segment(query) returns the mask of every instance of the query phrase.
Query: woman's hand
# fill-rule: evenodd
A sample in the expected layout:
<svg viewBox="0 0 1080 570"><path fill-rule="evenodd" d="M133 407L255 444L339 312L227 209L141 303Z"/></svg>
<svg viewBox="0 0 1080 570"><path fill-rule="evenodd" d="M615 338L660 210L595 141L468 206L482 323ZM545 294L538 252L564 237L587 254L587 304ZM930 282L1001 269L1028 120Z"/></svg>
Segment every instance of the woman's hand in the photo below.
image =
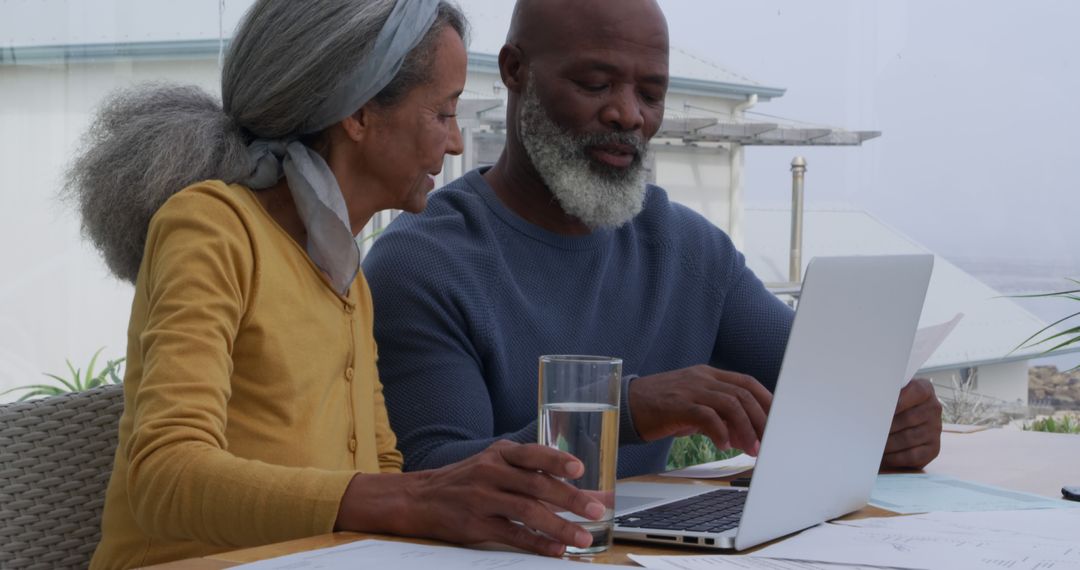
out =
<svg viewBox="0 0 1080 570"><path fill-rule="evenodd" d="M436 470L396 475L386 474L356 475L348 487L339 512L337 529L353 530L427 537L464 544L494 541L540 554L560 556L567 545L586 547L592 543L590 532L560 517L552 511L569 511L591 520L602 518L605 508L600 502L555 477L574 479L583 475L584 465L570 454L535 444L522 445L503 440L493 444L480 454Z"/></svg>

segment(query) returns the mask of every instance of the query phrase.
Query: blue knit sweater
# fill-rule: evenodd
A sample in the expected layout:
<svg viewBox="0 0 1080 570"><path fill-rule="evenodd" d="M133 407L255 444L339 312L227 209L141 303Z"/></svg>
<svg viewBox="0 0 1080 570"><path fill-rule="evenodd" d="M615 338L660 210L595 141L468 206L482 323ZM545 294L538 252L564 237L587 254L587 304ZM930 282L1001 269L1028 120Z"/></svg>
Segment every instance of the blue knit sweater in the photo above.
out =
<svg viewBox="0 0 1080 570"><path fill-rule="evenodd" d="M502 438L524 443L537 441L537 357L547 354L590 354L622 357L627 379L705 363L753 375L771 390L777 377L792 318L791 310L764 289L726 234L686 207L670 202L664 190L649 186L643 211L625 226L581 236L560 236L530 224L505 207L477 170L433 193L423 214L400 216L376 241L363 266L374 300L378 366L391 419L408 470L434 468L466 458ZM629 417L624 380L618 477L663 471L671 439L643 444Z"/></svg>

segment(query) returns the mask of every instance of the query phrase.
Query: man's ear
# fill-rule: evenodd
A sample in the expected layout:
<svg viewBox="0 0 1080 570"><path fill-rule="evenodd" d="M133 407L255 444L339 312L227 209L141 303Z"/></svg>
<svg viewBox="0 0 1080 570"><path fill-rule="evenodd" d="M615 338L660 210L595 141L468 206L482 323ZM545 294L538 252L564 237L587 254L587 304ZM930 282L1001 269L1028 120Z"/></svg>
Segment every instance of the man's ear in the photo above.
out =
<svg viewBox="0 0 1080 570"><path fill-rule="evenodd" d="M370 132L373 115L372 111L369 107L369 104L366 104L358 110L341 121L341 124L346 135L354 142L360 142Z"/></svg>
<svg viewBox="0 0 1080 570"><path fill-rule="evenodd" d="M498 58L498 61L501 77L504 84L510 92L518 93L523 89L527 70L523 58L522 51L515 45L508 43L501 48Z"/></svg>

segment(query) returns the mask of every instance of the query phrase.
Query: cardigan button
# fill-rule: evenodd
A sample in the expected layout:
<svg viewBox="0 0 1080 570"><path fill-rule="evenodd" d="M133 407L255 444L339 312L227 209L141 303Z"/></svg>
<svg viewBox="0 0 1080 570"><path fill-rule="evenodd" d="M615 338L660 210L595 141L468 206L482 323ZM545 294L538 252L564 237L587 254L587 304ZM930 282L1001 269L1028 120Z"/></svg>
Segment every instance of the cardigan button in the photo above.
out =
<svg viewBox="0 0 1080 570"><path fill-rule="evenodd" d="M346 369L345 373L345 377L347 381L351 382L354 377L354 368L350 367Z"/></svg>
<svg viewBox="0 0 1080 570"><path fill-rule="evenodd" d="M355 437L351 437L348 444L348 449L349 447L350 452L354 452L357 450L358 444L357 440Z"/></svg>

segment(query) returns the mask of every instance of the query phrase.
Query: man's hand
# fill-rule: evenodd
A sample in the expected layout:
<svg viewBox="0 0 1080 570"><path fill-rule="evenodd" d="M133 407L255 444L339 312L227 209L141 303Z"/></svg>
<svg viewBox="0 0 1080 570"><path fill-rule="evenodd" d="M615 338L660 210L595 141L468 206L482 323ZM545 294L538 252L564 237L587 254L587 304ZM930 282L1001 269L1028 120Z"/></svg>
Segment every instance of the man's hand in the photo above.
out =
<svg viewBox="0 0 1080 570"><path fill-rule="evenodd" d="M666 437L703 433L710 437L718 448L737 447L752 455L757 454L772 399L771 393L754 378L746 375L701 365L639 378L630 383L629 400L633 422L640 436L648 442Z"/></svg>
<svg viewBox="0 0 1080 570"><path fill-rule="evenodd" d="M901 390L882 461L882 467L901 468L922 468L938 456L940 450L942 423L942 407L936 396L932 383L925 379L913 379Z"/></svg>

